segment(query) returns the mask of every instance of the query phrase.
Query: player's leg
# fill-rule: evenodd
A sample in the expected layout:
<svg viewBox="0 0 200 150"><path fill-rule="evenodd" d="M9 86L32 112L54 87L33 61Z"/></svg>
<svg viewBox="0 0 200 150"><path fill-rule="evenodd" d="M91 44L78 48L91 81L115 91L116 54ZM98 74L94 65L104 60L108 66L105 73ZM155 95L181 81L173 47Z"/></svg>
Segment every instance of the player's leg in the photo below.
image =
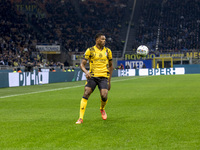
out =
<svg viewBox="0 0 200 150"><path fill-rule="evenodd" d="M78 122L77 120L76 124L80 124L83 123L83 119L85 112L85 111L87 104L88 99L91 94L94 90L96 86L96 81L95 83L94 79L90 79L88 80L87 81L85 87L83 96L81 100L80 107L80 112Z"/></svg>
<svg viewBox="0 0 200 150"><path fill-rule="evenodd" d="M92 89L89 87L85 87L84 94L81 100L80 107L80 116L79 119L80 117L83 121L83 118L87 104L88 99L91 93L92 93Z"/></svg>
<svg viewBox="0 0 200 150"><path fill-rule="evenodd" d="M106 89L102 89L100 90L101 100L101 104L100 109L103 110L104 110L107 103L108 99L107 100L108 90Z"/></svg>
<svg viewBox="0 0 200 150"><path fill-rule="evenodd" d="M107 99L108 93L108 79L106 78L101 78L99 84L98 84L100 92L101 100L100 110L102 115L102 117L105 121L107 119L107 115L105 111L105 107L108 101L108 97Z"/></svg>

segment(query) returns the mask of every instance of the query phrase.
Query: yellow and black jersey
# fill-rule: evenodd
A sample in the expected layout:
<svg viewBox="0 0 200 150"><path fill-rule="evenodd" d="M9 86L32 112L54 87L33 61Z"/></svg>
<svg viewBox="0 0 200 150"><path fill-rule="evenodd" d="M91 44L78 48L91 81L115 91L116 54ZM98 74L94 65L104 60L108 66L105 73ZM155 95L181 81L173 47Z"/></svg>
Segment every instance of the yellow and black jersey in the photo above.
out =
<svg viewBox="0 0 200 150"><path fill-rule="evenodd" d="M108 71L109 65L109 61L113 60L112 59L112 53L110 49L106 47L102 48L104 49L102 50L99 49L95 46L92 47L87 49L84 55L84 59L89 60L90 69L90 73L92 77L109 77L109 69Z"/></svg>

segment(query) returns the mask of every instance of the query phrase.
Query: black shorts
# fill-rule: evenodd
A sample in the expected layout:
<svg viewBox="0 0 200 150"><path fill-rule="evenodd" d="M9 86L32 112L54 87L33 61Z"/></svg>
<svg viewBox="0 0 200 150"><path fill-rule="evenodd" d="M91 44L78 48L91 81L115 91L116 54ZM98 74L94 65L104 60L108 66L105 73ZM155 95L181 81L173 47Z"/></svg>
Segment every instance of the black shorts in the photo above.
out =
<svg viewBox="0 0 200 150"><path fill-rule="evenodd" d="M92 90L93 92L98 84L98 86L99 90L104 89L108 89L108 78L104 77L91 77L91 78L87 80L85 87L90 87Z"/></svg>

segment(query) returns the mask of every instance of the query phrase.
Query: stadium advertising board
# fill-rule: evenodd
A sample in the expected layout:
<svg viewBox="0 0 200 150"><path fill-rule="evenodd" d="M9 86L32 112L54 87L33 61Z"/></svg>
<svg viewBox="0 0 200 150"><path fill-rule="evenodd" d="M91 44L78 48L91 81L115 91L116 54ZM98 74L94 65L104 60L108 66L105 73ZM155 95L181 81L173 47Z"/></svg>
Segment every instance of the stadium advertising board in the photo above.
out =
<svg viewBox="0 0 200 150"><path fill-rule="evenodd" d="M36 49L37 49L41 52L39 53L48 54L60 54L61 53L60 50L60 45L36 45Z"/></svg>
<svg viewBox="0 0 200 150"><path fill-rule="evenodd" d="M155 56L155 54L150 54L145 57L138 56L137 54L125 54L124 56L125 60L137 60L135 59L139 60L137 59L144 59L142 60L147 59L153 59Z"/></svg>
<svg viewBox="0 0 200 150"><path fill-rule="evenodd" d="M4 72L0 72L0 88L4 87L8 87L8 73Z"/></svg>
<svg viewBox="0 0 200 150"><path fill-rule="evenodd" d="M118 72L118 77L125 76L135 76L136 72L135 74L135 69L119 69Z"/></svg>
<svg viewBox="0 0 200 150"><path fill-rule="evenodd" d="M200 52L187 52L183 53L160 53L159 56L156 57L174 57L179 58L184 57L198 59L196 58L200 58ZM124 56L125 60L138 60L142 59L143 60L148 59L152 59L157 56L154 54L150 54L145 57L138 56L137 54L125 54Z"/></svg>
<svg viewBox="0 0 200 150"><path fill-rule="evenodd" d="M76 54L77 55L74 54L71 56L72 60L79 60L84 58L84 54L78 54L80 55Z"/></svg>
<svg viewBox="0 0 200 150"><path fill-rule="evenodd" d="M118 61L117 64L119 67L121 63L122 65L123 63L124 69L128 69L127 67L127 66L130 67L129 69L135 69L148 68L152 68L152 60L128 60L124 61Z"/></svg>
<svg viewBox="0 0 200 150"><path fill-rule="evenodd" d="M139 76L148 76L163 75L176 75L185 74L185 68L160 68L156 69L152 68L153 69L139 69Z"/></svg>
<svg viewBox="0 0 200 150"><path fill-rule="evenodd" d="M17 73L10 73L12 72L6 73L1 73L0 76L0 87L7 87L24 86L33 85L44 84L60 82L68 82L75 81L86 80L85 74L80 70L76 70L75 72L40 72L34 71L33 73L29 72ZM123 69L113 70L113 72L112 77L123 76L145 76L166 75L177 75L184 74L199 73L199 65L193 65L191 68L191 65L186 65L183 67L168 68L148 69L149 68L143 69Z"/></svg>
<svg viewBox="0 0 200 150"><path fill-rule="evenodd" d="M40 84L40 83L44 84L48 84L49 82L49 72L39 72L39 73L35 71L33 73L29 72L17 73L9 73L8 76L9 83L9 87L21 86L36 85Z"/></svg>
<svg viewBox="0 0 200 150"><path fill-rule="evenodd" d="M184 53L174 53L164 54L160 54L160 57L174 57L179 58L183 57L194 58L195 59L200 58L200 52L188 52Z"/></svg>

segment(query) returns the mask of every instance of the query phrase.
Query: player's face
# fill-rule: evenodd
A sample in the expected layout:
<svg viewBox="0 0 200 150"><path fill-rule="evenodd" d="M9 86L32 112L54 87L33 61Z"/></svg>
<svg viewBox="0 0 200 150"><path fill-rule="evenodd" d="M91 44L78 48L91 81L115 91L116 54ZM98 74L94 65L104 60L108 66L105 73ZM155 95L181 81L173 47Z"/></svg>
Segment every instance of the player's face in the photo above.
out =
<svg viewBox="0 0 200 150"><path fill-rule="evenodd" d="M98 44L102 47L104 47L106 42L106 37L102 35L102 37L101 35L98 39Z"/></svg>

